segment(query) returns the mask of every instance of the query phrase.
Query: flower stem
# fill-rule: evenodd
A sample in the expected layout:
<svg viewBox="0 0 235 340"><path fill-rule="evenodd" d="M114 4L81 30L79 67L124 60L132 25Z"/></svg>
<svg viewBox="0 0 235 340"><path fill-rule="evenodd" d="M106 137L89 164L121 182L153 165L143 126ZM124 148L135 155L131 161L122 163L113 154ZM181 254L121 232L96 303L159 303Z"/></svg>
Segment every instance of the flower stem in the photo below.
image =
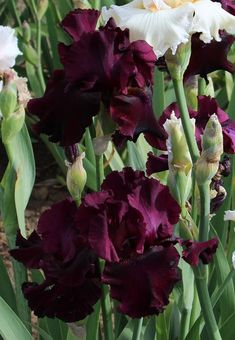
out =
<svg viewBox="0 0 235 340"><path fill-rule="evenodd" d="M207 181L203 184L198 186L200 195L200 215L199 234L199 241L204 241L208 240L209 226L210 205L210 183L211 182Z"/></svg>
<svg viewBox="0 0 235 340"><path fill-rule="evenodd" d="M203 316L205 321L206 329L208 334L208 338L211 340L220 340L222 339L220 335L220 334L216 320L214 316L213 310L210 297L208 291L208 289L206 279L206 272L205 268L201 265L198 265L200 266L194 268L194 272L196 285L199 299L202 310Z"/></svg>
<svg viewBox="0 0 235 340"><path fill-rule="evenodd" d="M104 331L104 336L105 340L112 340L114 339L113 335L112 318L112 308L109 293L109 288L108 286L103 284L102 287L101 306L103 319ZM97 190L99 190L104 178L103 156L104 155L96 155L96 166L97 186ZM100 270L101 274L104 266L104 262L100 260Z"/></svg>
<svg viewBox="0 0 235 340"><path fill-rule="evenodd" d="M158 67L155 67L154 76L154 80L153 99L153 107L157 118L159 118L161 115L165 107L165 101L164 82L164 72L159 71L157 68Z"/></svg>
<svg viewBox="0 0 235 340"><path fill-rule="evenodd" d="M174 79L173 82L175 92L178 105L180 110L182 123L186 139L189 148L190 154L193 162L194 164L199 156L199 151L194 134L193 127L191 123L189 114L183 86L183 80L181 79Z"/></svg>
<svg viewBox="0 0 235 340"><path fill-rule="evenodd" d="M135 324L133 332L132 340L140 340L142 328L143 320L143 318L141 318L136 320L135 319Z"/></svg>

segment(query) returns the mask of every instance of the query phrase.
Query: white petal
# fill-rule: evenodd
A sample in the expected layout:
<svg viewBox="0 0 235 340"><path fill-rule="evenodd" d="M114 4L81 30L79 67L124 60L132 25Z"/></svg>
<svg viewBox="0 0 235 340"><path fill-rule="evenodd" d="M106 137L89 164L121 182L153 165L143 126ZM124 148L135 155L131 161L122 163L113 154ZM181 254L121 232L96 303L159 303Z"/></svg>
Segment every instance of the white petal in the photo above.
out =
<svg viewBox="0 0 235 340"><path fill-rule="evenodd" d="M228 210L229 211L225 211L224 217L224 221L230 221L228 220L235 221L235 209L234 211Z"/></svg>
<svg viewBox="0 0 235 340"><path fill-rule="evenodd" d="M232 263L235 270L235 250L232 254Z"/></svg>
<svg viewBox="0 0 235 340"><path fill-rule="evenodd" d="M21 54L20 50L18 48L17 39L15 36L15 30L9 27L5 26L0 26L0 72L8 69L14 66L16 57L20 54Z"/></svg>
<svg viewBox="0 0 235 340"><path fill-rule="evenodd" d="M213 38L217 41L220 41L219 30L225 30L229 33L234 34L235 32L235 16L231 15L227 11L223 10L220 3L209 1L211 0L201 0L193 3L195 10L195 15L193 19L192 30L191 28L191 33L199 32L201 33L200 38L202 40L206 43L209 43Z"/></svg>
<svg viewBox="0 0 235 340"><path fill-rule="evenodd" d="M102 8L102 16L106 22L111 16L122 29L126 28L130 29L130 41L141 40L145 40L152 46L158 58L163 55L170 48L173 54L175 53L177 48L180 43L185 43L189 40L194 11L194 6L190 3L181 6L177 8L161 10L153 12L144 8L143 0L136 0L124 6L117 6L113 5L110 9Z"/></svg>

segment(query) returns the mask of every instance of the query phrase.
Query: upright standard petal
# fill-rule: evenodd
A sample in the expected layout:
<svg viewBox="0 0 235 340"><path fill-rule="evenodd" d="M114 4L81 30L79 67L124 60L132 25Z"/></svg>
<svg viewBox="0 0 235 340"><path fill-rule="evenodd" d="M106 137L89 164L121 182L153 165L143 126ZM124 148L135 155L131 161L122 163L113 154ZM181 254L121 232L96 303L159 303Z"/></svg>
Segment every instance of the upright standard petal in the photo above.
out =
<svg viewBox="0 0 235 340"><path fill-rule="evenodd" d="M100 13L98 10L90 9L74 9L76 10L72 11L62 20L61 25L64 30L69 34L74 41L78 41L81 37L83 33L86 33L95 31L95 30Z"/></svg>
<svg viewBox="0 0 235 340"><path fill-rule="evenodd" d="M157 57L161 57L170 48L174 54L178 45L181 43L186 43L189 39L192 20L193 20L194 8L190 3L184 5L178 8L172 9L168 6L163 9L158 11L158 9L152 0L152 7L141 0L135 0L128 4L123 6L118 6L112 5L110 9L102 8L102 17L107 21L111 17L113 17L118 25L122 28L128 28L130 31L130 37L131 41L142 39L146 41L152 46Z"/></svg>

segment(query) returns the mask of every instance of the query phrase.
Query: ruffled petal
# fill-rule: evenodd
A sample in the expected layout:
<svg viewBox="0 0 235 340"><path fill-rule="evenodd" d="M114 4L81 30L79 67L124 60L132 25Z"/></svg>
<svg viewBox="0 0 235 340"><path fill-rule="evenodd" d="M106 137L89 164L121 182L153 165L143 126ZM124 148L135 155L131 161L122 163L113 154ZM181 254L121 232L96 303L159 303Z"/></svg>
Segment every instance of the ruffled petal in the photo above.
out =
<svg viewBox="0 0 235 340"><path fill-rule="evenodd" d="M144 254L131 260L120 263L107 263L104 270L103 277L103 282L110 285L112 298L116 299L120 302L118 309L121 313L126 314L133 318L138 318L149 315L157 314L163 311L164 307L169 303L169 296L175 284L179 279L179 275L177 267L179 259L179 255L174 247L172 246L165 248L159 246Z"/></svg>
<svg viewBox="0 0 235 340"><path fill-rule="evenodd" d="M191 33L195 33L200 32L200 39L205 43L210 43L213 38L217 41L221 41L221 38L219 34L219 30L224 30L228 33L233 34L235 33L235 17L222 9L221 4L207 0L200 0L202 1L197 1L193 4L195 11L192 24Z"/></svg>
<svg viewBox="0 0 235 340"><path fill-rule="evenodd" d="M93 32L95 30L100 13L99 11L92 9L74 9L76 10L72 11L62 20L61 25L64 30L71 36L74 41L78 41L81 37L83 33Z"/></svg>
<svg viewBox="0 0 235 340"><path fill-rule="evenodd" d="M148 176L149 176L155 173L168 170L169 169L168 162L168 156L166 155L155 156L152 152L148 152L148 157L146 165L146 171Z"/></svg>
<svg viewBox="0 0 235 340"><path fill-rule="evenodd" d="M194 242L190 240L183 242L183 244L186 248L183 252L183 259L192 266L198 266L200 258L203 264L207 264L211 262L214 254L215 253L218 246L218 242L219 242L217 238L213 238L213 239L203 242Z"/></svg>
<svg viewBox="0 0 235 340"><path fill-rule="evenodd" d="M170 47L174 54L180 43L185 43L190 39L189 30L190 32L194 12L194 8L191 3L186 4L177 8L154 11L146 9L142 0L135 0L128 4L123 6L118 6L112 5L110 9L102 8L102 17L107 21L111 17L113 17L120 28L129 28L131 41L139 40L145 40L152 46L158 58L163 55Z"/></svg>
<svg viewBox="0 0 235 340"><path fill-rule="evenodd" d="M0 72L6 71L8 69L14 66L16 57L21 54L22 54L19 49L18 46L18 41L15 35L15 30L9 27L5 26L0 26Z"/></svg>
<svg viewBox="0 0 235 340"><path fill-rule="evenodd" d="M100 102L100 92L80 92L76 87L71 87L65 79L64 70L56 70L47 85L44 97L33 99L28 102L28 109L31 114L38 116L39 122L34 126L37 133L43 133L47 134L51 142L58 142L63 146L68 146L79 142L82 137L86 127L92 123L92 117L99 112ZM80 122L77 124L73 123L75 122Z"/></svg>

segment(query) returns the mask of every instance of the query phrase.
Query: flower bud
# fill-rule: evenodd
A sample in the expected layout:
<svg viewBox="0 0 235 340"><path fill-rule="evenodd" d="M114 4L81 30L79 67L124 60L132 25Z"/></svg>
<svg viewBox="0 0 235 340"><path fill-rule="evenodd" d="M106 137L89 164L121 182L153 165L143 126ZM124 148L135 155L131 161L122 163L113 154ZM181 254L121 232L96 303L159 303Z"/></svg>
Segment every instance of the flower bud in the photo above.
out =
<svg viewBox="0 0 235 340"><path fill-rule="evenodd" d="M192 77L188 78L184 84L186 98L188 106L192 109L196 111L198 106L198 76L190 76Z"/></svg>
<svg viewBox="0 0 235 340"><path fill-rule="evenodd" d="M206 182L211 180L217 172L219 165L220 158L223 152L223 139L222 128L217 116L214 113L210 118L205 128L202 138L202 151L201 155L197 161L195 166L195 170L196 178L198 185L201 185Z"/></svg>
<svg viewBox="0 0 235 340"><path fill-rule="evenodd" d="M73 164L68 164L67 181L67 187L71 195L75 201L79 201L81 197L82 192L85 186L87 178L87 174L83 166L83 161L82 161L85 156L85 155L84 151L82 154L77 157Z"/></svg>
<svg viewBox="0 0 235 340"><path fill-rule="evenodd" d="M173 112L170 119L167 119L164 125L164 127L168 135L168 138L166 143L168 152L168 163L169 167L168 184L171 192L174 197L183 208L191 190L191 176L192 162L191 158L185 137L181 121L182 120L175 117L175 113ZM194 120L191 121L194 123Z"/></svg>
<svg viewBox="0 0 235 340"><path fill-rule="evenodd" d="M179 80L183 78L184 73L188 66L191 54L191 41L188 41L188 42L184 44L182 43L179 45L177 49L175 54L173 54L171 49L168 49L166 53L165 54L165 59L168 69L169 72L173 80Z"/></svg>
<svg viewBox="0 0 235 340"><path fill-rule="evenodd" d="M26 43L29 43L31 38L31 32L30 27L27 21L24 21L22 27L23 34L23 38Z"/></svg>
<svg viewBox="0 0 235 340"><path fill-rule="evenodd" d="M30 63L35 66L39 65L38 64L39 58L38 60L38 55L35 49L30 45L25 43L21 43L21 49L23 52L25 59Z"/></svg>
<svg viewBox="0 0 235 340"><path fill-rule="evenodd" d="M1 127L2 139L4 143L8 143L22 128L25 120L25 111L23 105L20 105L18 110L14 112L8 117L3 119Z"/></svg>
<svg viewBox="0 0 235 340"><path fill-rule="evenodd" d="M41 20L45 14L48 8L48 0L39 0L38 11L38 12L37 16L39 20Z"/></svg>
<svg viewBox="0 0 235 340"><path fill-rule="evenodd" d="M7 118L15 111L17 103L17 88L15 83L11 77L7 77L4 85L0 93L0 110L4 118Z"/></svg>

